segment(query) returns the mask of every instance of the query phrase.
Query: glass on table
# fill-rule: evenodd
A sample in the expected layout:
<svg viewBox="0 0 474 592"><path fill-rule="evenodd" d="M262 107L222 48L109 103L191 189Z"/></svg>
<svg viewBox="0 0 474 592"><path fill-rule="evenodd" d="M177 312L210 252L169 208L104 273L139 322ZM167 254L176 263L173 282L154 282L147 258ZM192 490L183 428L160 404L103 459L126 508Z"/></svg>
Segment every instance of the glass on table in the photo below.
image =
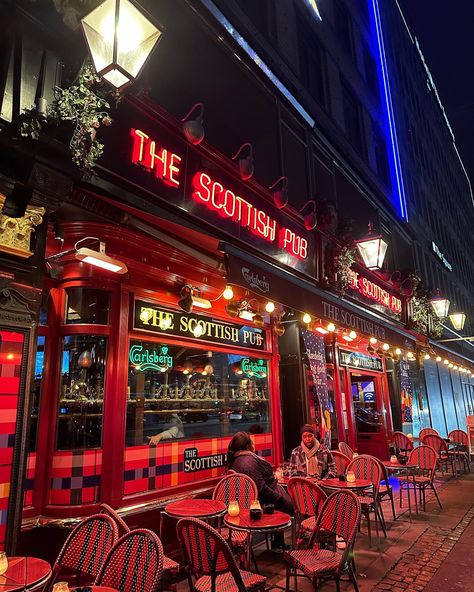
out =
<svg viewBox="0 0 474 592"><path fill-rule="evenodd" d="M354 472L352 471L348 471L346 475L346 479L348 483L354 483L356 480L356 476Z"/></svg>
<svg viewBox="0 0 474 592"><path fill-rule="evenodd" d="M1 551L0 554L0 575L2 575L7 571L8 567L8 560L7 556L5 552Z"/></svg>
<svg viewBox="0 0 474 592"><path fill-rule="evenodd" d="M235 517L239 515L240 511L240 508L237 500L230 500L228 508L228 512L229 516Z"/></svg>
<svg viewBox="0 0 474 592"><path fill-rule="evenodd" d="M59 581L61 582L56 582L53 587L53 592L69 592L69 588L68 583L64 581Z"/></svg>

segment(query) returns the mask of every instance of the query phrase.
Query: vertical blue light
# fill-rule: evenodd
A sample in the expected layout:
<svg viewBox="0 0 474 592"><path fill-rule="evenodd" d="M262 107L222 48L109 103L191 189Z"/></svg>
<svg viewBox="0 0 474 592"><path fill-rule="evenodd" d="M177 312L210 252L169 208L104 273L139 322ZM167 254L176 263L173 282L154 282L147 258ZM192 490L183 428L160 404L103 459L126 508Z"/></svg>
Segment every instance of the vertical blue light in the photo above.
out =
<svg viewBox="0 0 474 592"><path fill-rule="evenodd" d="M383 96L385 100L386 111L389 131L392 148L393 164L391 168L393 177L392 184L398 195L393 195L393 202L401 218L408 222L408 215L401 163L400 158L396 125L392 100L388 70L383 37L383 33L378 0L371 0L373 9L374 25L376 35L377 45L380 60L379 60L382 84Z"/></svg>

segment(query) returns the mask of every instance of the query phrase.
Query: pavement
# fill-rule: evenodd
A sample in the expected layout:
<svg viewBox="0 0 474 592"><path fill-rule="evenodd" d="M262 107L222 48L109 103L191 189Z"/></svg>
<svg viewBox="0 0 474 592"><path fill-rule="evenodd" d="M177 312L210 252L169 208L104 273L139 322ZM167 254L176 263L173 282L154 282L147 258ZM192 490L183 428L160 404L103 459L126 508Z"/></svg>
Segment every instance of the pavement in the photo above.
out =
<svg viewBox="0 0 474 592"><path fill-rule="evenodd" d="M426 512L421 510L410 519L407 509L406 492L404 496L404 504L400 510L398 500L398 480L390 478L395 490L395 506L397 518L394 522L389 500L382 503L387 526L387 539L381 533L377 538L372 527L372 547L368 543L366 524L364 517L355 544L355 558L359 592L474 592L474 472L456 477L438 476L435 483L443 508L440 508L433 493L427 494ZM255 556L261 573L267 577L269 586L285 589L285 579L286 567L282 556L267 550L263 542L255 548ZM314 589L308 579L301 577L298 581L298 592L309 592ZM320 592L327 592L337 589L333 580L319 587ZM353 591L352 585L345 581L341 583L341 592ZM184 580L178 586L178 592L185 592L189 588ZM291 542L287 533L287 542ZM290 583L293 589L294 579Z"/></svg>

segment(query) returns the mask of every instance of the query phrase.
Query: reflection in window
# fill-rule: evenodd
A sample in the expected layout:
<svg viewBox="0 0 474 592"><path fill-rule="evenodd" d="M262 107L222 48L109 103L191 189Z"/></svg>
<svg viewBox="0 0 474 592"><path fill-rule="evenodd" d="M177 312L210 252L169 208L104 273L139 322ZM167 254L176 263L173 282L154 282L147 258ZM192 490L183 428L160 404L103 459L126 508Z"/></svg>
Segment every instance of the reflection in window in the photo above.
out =
<svg viewBox="0 0 474 592"><path fill-rule="evenodd" d="M35 362L34 379L32 387L32 403L28 450L30 452L34 452L36 449L37 431L39 411L41 393L43 376L45 344L46 338L43 336L38 336L36 357Z"/></svg>
<svg viewBox="0 0 474 592"><path fill-rule="evenodd" d="M66 290L67 294L66 324L100 324L104 325L108 324L110 297L109 293L105 291L83 288L71 288Z"/></svg>
<svg viewBox="0 0 474 592"><path fill-rule="evenodd" d="M358 433L372 433L381 431L382 421L381 415L377 408L375 385L374 381L368 377L364 379L357 380L353 378L351 385L355 419Z"/></svg>
<svg viewBox="0 0 474 592"><path fill-rule="evenodd" d="M132 340L130 344L127 402L126 442L128 446L147 444L149 438L158 435L160 441L179 439L219 437L229 435L242 430L258 433L270 432L269 394L267 361L261 359L161 344L152 342Z"/></svg>
<svg viewBox="0 0 474 592"><path fill-rule="evenodd" d="M61 365L61 387L58 410L57 449L62 450L92 448L101 447L106 353L107 338L98 336L79 335L64 337Z"/></svg>

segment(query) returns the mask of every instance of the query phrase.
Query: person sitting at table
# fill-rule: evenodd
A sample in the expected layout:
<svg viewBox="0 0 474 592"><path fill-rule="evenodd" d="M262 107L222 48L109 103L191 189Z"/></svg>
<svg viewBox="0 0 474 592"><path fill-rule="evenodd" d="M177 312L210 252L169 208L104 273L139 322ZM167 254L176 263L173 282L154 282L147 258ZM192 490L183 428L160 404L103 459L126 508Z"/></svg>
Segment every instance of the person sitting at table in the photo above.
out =
<svg viewBox="0 0 474 592"><path fill-rule="evenodd" d="M293 449L291 457L290 463L295 465L297 471L307 476L322 478L333 478L337 476L337 471L334 459L329 449L319 441L319 437L317 438L314 428L309 424L304 424L300 431L302 440L300 445Z"/></svg>
<svg viewBox="0 0 474 592"><path fill-rule="evenodd" d="M165 430L160 433L148 438L149 440L148 445L156 445L163 439L173 439L182 438L185 436L184 431L184 426L182 421L178 414L172 413L170 418L169 427Z"/></svg>
<svg viewBox="0 0 474 592"><path fill-rule="evenodd" d="M294 515L294 508L291 499L284 489L278 484L273 472L273 468L271 464L263 458L255 454L253 441L250 435L245 432L237 432L229 443L227 457L227 467L238 473L242 473L253 479L257 486L258 492L258 498L261 504L273 504L275 509L286 513L292 516ZM283 534L278 533L274 535L272 546L275 549L285 549Z"/></svg>

